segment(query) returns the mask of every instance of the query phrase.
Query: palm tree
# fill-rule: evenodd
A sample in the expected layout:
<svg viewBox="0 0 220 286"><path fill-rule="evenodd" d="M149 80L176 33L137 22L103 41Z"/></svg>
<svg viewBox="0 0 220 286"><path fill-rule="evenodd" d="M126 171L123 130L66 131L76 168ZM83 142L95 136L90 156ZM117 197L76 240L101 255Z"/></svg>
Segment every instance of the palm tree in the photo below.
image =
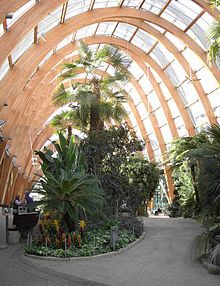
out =
<svg viewBox="0 0 220 286"><path fill-rule="evenodd" d="M53 101L56 106L62 106L67 103L74 102L78 103L80 120L83 128L89 127L91 131L104 129L104 121L112 118L119 122L127 114L122 104L122 103L126 101L127 95L126 91L123 88L122 84L128 81L128 73L126 65L130 60L125 56L114 46L105 46L96 52L90 48L84 43L80 41L79 59L72 63L68 63L64 64L62 73L59 78L62 80L71 79L77 76L78 72L82 70L86 73L86 79L84 83L77 82L73 84L71 92L66 90L62 82L53 96ZM97 70L102 67L104 62L111 63L115 70L113 75L105 75L101 77L97 75Z"/></svg>
<svg viewBox="0 0 220 286"><path fill-rule="evenodd" d="M210 63L215 62L215 63L219 62L220 50L220 20L216 20L211 26L208 31L208 37L211 43L210 47L209 45L208 56L208 60ZM220 1L218 0L210 0L210 4L211 4L213 8L216 7L220 7Z"/></svg>
<svg viewBox="0 0 220 286"><path fill-rule="evenodd" d="M50 125L55 128L56 131L61 132L68 130L67 131L67 142L69 145L72 135L72 129L75 128L80 128L80 123L79 114L78 110L73 110L63 111L59 114L58 114L51 120Z"/></svg>
<svg viewBox="0 0 220 286"><path fill-rule="evenodd" d="M85 172L85 166L82 155L72 139L69 145L64 136L60 133L59 135L60 143L53 143L54 147L56 148L57 154L55 154L49 149L45 148L44 152L36 151L34 152L42 159L42 169L44 176L40 177L41 190L37 190L43 197L40 202L44 206L45 210L56 212L57 216L62 218L64 220L69 232L73 231L78 220L87 213L94 214L100 211L103 199L102 190L99 185L99 181L96 177Z"/></svg>

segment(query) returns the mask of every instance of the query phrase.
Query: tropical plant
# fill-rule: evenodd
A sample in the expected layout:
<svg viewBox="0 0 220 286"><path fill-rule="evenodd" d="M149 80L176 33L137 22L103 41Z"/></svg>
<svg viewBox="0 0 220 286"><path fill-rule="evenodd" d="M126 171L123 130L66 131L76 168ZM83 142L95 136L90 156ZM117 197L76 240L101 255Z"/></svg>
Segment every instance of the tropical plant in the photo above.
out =
<svg viewBox="0 0 220 286"><path fill-rule="evenodd" d="M220 48L220 20L216 20L218 21L214 21L212 25L210 27L208 31L208 38L211 43L208 50L208 60L211 64L213 62L217 63L218 62L219 64ZM212 8L219 7L220 5L220 1L218 0L210 0L210 5L211 3Z"/></svg>
<svg viewBox="0 0 220 286"><path fill-rule="evenodd" d="M82 146L87 160L88 168L97 174L101 182L101 184L105 192L105 212L109 215L113 215L118 216L118 212L124 202L127 198L129 191L129 179L127 174L123 170L124 166L126 165L131 154L142 150L144 145L142 141L138 140L134 133L129 131L126 127L121 126L119 127L113 127L109 130L89 132L88 137L82 141Z"/></svg>
<svg viewBox="0 0 220 286"><path fill-rule="evenodd" d="M206 132L208 139L208 141L204 143L198 148L190 152L190 156L198 160L199 164L200 172L198 180L199 180L200 188L203 189L202 196L203 207L206 209L208 208L209 212L216 212L220 215L220 154L220 126L217 124L213 124L208 128Z"/></svg>
<svg viewBox="0 0 220 286"><path fill-rule="evenodd" d="M129 191L126 202L127 206L135 211L140 210L142 215L146 214L147 208L148 203L152 198L154 194L159 183L160 172L158 167L155 163L151 163L147 160L138 156L132 156L124 167L123 171L129 179L129 184L130 188L127 190Z"/></svg>
<svg viewBox="0 0 220 286"><path fill-rule="evenodd" d="M62 111L61 113L54 116L50 123L51 126L54 127L57 132L63 132L67 130L67 142L69 145L72 135L72 129L75 128L80 128L80 123L78 110L70 110L66 111Z"/></svg>
<svg viewBox="0 0 220 286"><path fill-rule="evenodd" d="M60 217L64 220L69 231L73 230L79 218L85 217L86 213L93 214L100 212L103 198L98 179L93 175L86 173L83 157L77 146L74 143L72 139L69 145L64 136L60 133L59 136L60 143L53 143L57 153L54 153L49 149L45 147L43 152L41 151L35 151L42 161L41 167L44 175L40 178L40 182L42 189L37 191L43 196L40 202L44 206L45 210L55 211L58 217Z"/></svg>
<svg viewBox="0 0 220 286"><path fill-rule="evenodd" d="M173 169L173 173L175 188L176 197L175 200L175 207L179 204L183 215L186 216L190 216L198 212L200 196L199 195L197 183L196 172L198 168L196 163L190 161L190 152L200 146L207 141L207 136L205 132L202 132L193 137L189 137L179 138L173 141L170 148L168 155L169 155L169 160L172 165Z"/></svg>
<svg viewBox="0 0 220 286"><path fill-rule="evenodd" d="M57 90L53 96L53 103L59 107L72 102L77 102L80 121L83 129L87 128L89 126L90 130L103 130L104 126L104 121L112 118L119 122L127 114L122 104L127 98L127 93L121 83L126 83L128 79L128 72L125 66L130 60L115 47L107 45L97 51L97 52L90 48L84 43L80 41L79 54L79 59L72 63L65 63L63 66L63 70L59 78L61 80L76 78L80 71L86 73L86 79L83 83L79 82L72 83L72 91L66 90L63 83L58 86ZM97 70L103 67L103 63L110 63L114 68L114 75L97 75Z"/></svg>

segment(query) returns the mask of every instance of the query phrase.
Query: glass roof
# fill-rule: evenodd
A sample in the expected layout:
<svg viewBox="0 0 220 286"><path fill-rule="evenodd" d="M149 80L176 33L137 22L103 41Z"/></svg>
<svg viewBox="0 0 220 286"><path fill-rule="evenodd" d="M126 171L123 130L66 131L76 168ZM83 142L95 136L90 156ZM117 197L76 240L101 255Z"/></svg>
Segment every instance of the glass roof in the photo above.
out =
<svg viewBox="0 0 220 286"><path fill-rule="evenodd" d="M219 83L199 55L191 49L187 41L168 29L165 24L161 26L141 18L142 22L147 24L145 29L144 25L140 28L133 24L132 19L121 17L120 22L109 14L109 18L90 25L85 25L80 29L70 31L68 36L60 39L55 46L51 47L50 51L46 56L42 57L35 70L36 76L38 71L43 68L46 62L52 60L54 52L62 53L63 49L75 41L91 37L106 36L126 41L139 52L127 67L137 82L148 106L142 100L134 85L130 83L126 88L130 95L142 120L156 156L160 158L161 154L157 136L156 127L152 125L151 115L156 119L160 133L167 146L173 139L169 125L168 113L163 111L163 108L168 109L176 126L179 137L188 135L186 123L183 119L182 112L186 112L196 130L209 122L200 94L202 89L218 120L220 119ZM77 15L101 8L111 9L111 7L120 9L127 8L144 11L157 16L166 21L163 23L171 23L199 46L202 52L206 52L209 45L205 32L214 19L209 13L201 8L195 1L187 0L170 1L166 0L83 0L68 0L65 12L63 5L48 12L47 16L38 23L37 30L30 29L22 39L18 41L15 47L10 52L10 57L0 64L0 79L4 80L12 67L19 64L19 59L25 56L28 49L34 45L34 38L46 42L47 33L53 33L60 24L62 19L67 22L72 20ZM6 20L7 29L15 29L18 24L37 4L37 0L31 0L12 14L14 18ZM144 137L139 128L137 120L127 105L130 119L138 135ZM2 23L0 29L0 40L7 32ZM64 54L63 58L67 59L78 52L70 51L69 54ZM151 67L146 59L139 56L144 52L152 63ZM111 65L106 65L103 69L111 74ZM199 81L194 81L194 72ZM82 16L83 20L86 24L86 16ZM146 27L153 27L152 32ZM130 52L127 45L125 52ZM98 48L97 44L93 46Z"/></svg>

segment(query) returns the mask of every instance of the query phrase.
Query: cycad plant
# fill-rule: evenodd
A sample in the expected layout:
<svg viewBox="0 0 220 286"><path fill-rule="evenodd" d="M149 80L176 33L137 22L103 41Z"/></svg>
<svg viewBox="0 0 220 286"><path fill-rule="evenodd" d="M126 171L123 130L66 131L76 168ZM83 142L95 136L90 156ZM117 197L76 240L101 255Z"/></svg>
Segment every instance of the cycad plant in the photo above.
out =
<svg viewBox="0 0 220 286"><path fill-rule="evenodd" d="M126 114L123 104L127 98L127 94L122 85L128 81L128 72L125 65L129 63L129 59L119 51L116 47L107 45L96 51L90 48L84 43L80 41L79 53L79 57L74 63L65 63L61 74L59 78L61 80L69 80L76 78L80 71L86 74L84 83L76 81L72 85L71 91L68 91L62 82L58 87L57 90L53 96L53 103L59 107L71 102L75 102L78 106L79 116L82 128L85 129L89 127L89 131L104 130L104 121L112 118L120 122ZM114 74L110 75L106 74L101 77L97 74L97 70L103 68L103 63L110 63L114 68Z"/></svg>
<svg viewBox="0 0 220 286"><path fill-rule="evenodd" d="M44 206L45 210L56 212L57 216L62 218L66 225L69 232L73 230L77 221L88 213L92 215L100 211L102 204L103 197L101 188L100 188L98 179L94 176L85 172L85 168L82 155L72 140L71 140L69 145L63 134L59 134L60 143L53 143L57 153L53 153L50 149L45 148L43 152L39 151L35 151L42 161L42 170L44 175L40 178L40 182L42 189L38 191L43 197L40 203Z"/></svg>

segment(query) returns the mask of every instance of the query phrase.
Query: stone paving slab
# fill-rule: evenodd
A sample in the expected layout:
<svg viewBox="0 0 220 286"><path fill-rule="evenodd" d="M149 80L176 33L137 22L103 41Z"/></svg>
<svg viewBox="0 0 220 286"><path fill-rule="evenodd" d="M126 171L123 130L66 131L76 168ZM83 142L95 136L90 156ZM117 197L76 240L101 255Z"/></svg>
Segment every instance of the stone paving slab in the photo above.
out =
<svg viewBox="0 0 220 286"><path fill-rule="evenodd" d="M220 277L209 274L205 268L200 264L191 260L190 253L191 244L193 239L200 231L200 226L194 221L190 219L177 218L167 218L158 216L144 219L146 230L146 236L136 246L117 256L106 257L88 261L69 261L65 262L53 261L35 261L34 263L53 269L59 272L84 278L109 285L130 286L159 286L163 285L170 286L220 286Z"/></svg>
<svg viewBox="0 0 220 286"><path fill-rule="evenodd" d="M145 236L138 244L119 255L108 257L101 257L95 260L83 261L47 261L24 257L22 248L14 245L9 247L8 249L0 250L0 286L80 286L88 285L93 286L103 285L126 286L159 286L163 285L170 286L220 286L220 276L210 275L202 265L191 260L190 255L190 249L193 238L200 232L200 227L195 221L188 219L176 218L165 218L160 216L144 219L145 226L147 231Z"/></svg>

